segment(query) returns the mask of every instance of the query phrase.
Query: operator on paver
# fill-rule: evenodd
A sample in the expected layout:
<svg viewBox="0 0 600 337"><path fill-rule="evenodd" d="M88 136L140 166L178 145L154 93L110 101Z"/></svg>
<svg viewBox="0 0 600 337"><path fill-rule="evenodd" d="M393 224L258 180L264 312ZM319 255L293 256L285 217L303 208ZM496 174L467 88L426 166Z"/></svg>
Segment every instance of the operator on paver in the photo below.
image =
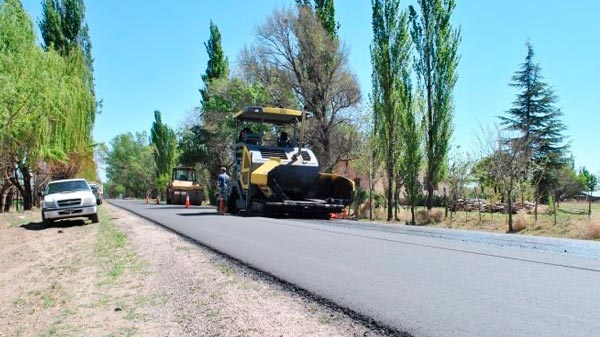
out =
<svg viewBox="0 0 600 337"><path fill-rule="evenodd" d="M229 183L230 177L227 175L225 166L221 168L221 173L218 177L218 181L219 193L221 197L226 200L228 187L229 187Z"/></svg>

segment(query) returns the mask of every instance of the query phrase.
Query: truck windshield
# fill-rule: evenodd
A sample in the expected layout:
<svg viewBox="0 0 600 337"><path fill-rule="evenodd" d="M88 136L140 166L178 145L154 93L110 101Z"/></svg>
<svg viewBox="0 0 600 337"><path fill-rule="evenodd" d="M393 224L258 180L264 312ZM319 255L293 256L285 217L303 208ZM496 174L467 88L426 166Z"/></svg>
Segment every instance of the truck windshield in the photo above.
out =
<svg viewBox="0 0 600 337"><path fill-rule="evenodd" d="M88 185L85 181L81 180L76 180L74 181L70 181L51 183L48 185L47 194L60 193L79 191L88 191L90 190Z"/></svg>

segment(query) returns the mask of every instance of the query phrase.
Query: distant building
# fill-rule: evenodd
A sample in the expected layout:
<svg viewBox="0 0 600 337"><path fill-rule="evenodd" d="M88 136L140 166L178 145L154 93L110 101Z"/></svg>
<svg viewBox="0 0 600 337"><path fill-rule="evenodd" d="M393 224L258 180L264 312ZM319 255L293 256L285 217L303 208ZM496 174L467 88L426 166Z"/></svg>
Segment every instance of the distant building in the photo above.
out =
<svg viewBox="0 0 600 337"><path fill-rule="evenodd" d="M590 197L593 202L597 202L600 201L600 191L586 192L584 191L575 197L577 200L584 201L588 200L588 197Z"/></svg>

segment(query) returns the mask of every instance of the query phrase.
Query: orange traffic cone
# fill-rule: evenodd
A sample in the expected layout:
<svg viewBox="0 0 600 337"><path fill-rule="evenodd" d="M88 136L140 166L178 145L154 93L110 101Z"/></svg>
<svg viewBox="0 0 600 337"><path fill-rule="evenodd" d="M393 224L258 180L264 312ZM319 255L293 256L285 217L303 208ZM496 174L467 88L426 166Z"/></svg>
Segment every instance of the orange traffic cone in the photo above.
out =
<svg viewBox="0 0 600 337"><path fill-rule="evenodd" d="M218 214L223 215L226 213L226 209L225 200L222 196L219 196L218 203Z"/></svg>
<svg viewBox="0 0 600 337"><path fill-rule="evenodd" d="M190 208L190 203L189 194L186 193L185 206L185 208Z"/></svg>

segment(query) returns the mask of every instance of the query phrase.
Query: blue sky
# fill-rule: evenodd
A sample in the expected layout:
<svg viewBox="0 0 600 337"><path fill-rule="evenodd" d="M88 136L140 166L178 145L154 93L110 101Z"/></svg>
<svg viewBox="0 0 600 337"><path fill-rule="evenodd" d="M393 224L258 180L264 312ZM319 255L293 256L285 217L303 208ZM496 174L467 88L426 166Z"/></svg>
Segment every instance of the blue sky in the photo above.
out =
<svg viewBox="0 0 600 337"><path fill-rule="evenodd" d="M561 0L514 0L494 1L458 0L453 22L462 29L461 59L455 95L454 146L460 145L463 150L475 151L480 127L497 123L495 117L506 112L515 96L515 90L508 86L511 77L525 57L527 39L533 44L542 73L558 94L576 167L585 166L595 173L600 172L600 162L596 150L596 132L600 131L598 112L600 105L600 22L596 17L600 10L600 1L592 0L567 1ZM166 122L176 129L185 117L200 101L201 76L206 68L207 57L203 43L208 39L208 29L211 18L219 27L223 37L223 46L233 68L240 50L254 41L254 30L274 8L293 5L294 0L218 1L177 0L173 1L111 0L86 0L87 19L92 37L97 96L104 101L102 112L98 117L94 132L95 141L108 143L114 136L130 131L149 131L153 120L153 110L160 109ZM340 35L350 52L349 63L359 78L365 105L370 91L371 71L369 49L371 38L371 9L369 0L336 0L336 16L341 26ZM41 0L23 0L25 8L36 22L41 12ZM401 1L402 8L416 1Z"/></svg>

